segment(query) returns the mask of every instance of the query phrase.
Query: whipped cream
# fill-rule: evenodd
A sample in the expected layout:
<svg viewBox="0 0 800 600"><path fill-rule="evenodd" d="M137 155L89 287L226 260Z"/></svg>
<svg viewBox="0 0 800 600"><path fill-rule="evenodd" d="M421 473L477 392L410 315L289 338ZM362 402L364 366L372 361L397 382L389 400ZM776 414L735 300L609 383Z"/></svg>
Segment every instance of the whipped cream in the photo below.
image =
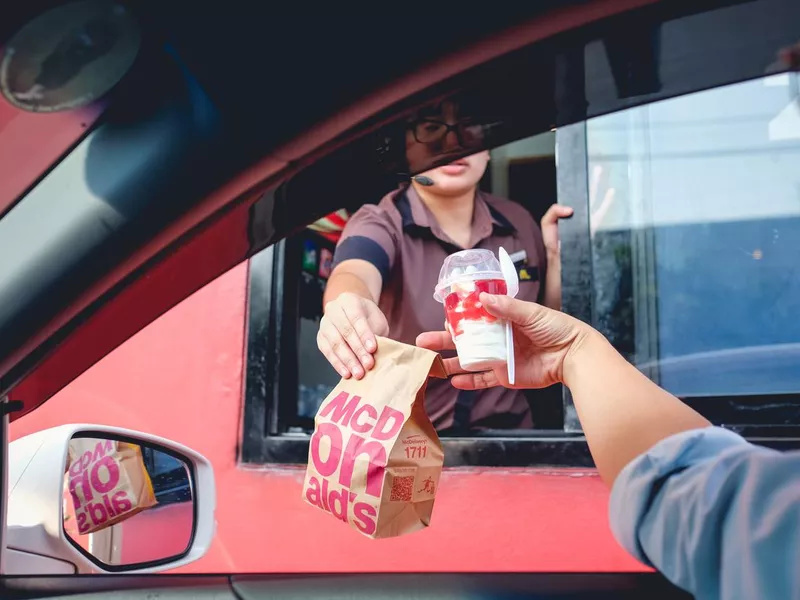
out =
<svg viewBox="0 0 800 600"><path fill-rule="evenodd" d="M454 338L460 365L464 369L470 371L481 371L507 362L505 332L505 321L499 320L490 322L482 320L462 320L460 324L461 333Z"/></svg>

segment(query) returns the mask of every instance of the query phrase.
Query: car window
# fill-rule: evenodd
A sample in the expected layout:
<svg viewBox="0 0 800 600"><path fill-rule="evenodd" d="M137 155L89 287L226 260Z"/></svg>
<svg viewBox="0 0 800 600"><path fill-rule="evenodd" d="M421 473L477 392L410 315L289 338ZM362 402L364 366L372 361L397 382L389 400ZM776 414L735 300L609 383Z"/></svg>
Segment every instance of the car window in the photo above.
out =
<svg viewBox="0 0 800 600"><path fill-rule="evenodd" d="M744 8L734 6L717 14L701 14L662 22L636 21L635 34L622 39L609 34L586 42L580 52L546 44L514 56L493 71L490 66L448 98L469 116L468 135L462 135L462 155L488 147L492 158L480 188L522 205L537 222L554 200L575 207L577 217L562 225L562 296L565 309L597 326L632 363L719 424L736 427L793 425L798 406L791 396L796 376L790 373L797 335L794 324L782 323L796 297L791 258L797 249L791 234L791 217L797 209L797 176L791 173L796 148L796 74L778 73L790 66L782 52L792 38L783 39L773 15L757 22L772 39L750 36L747 59L711 71L711 64L736 30L744 34L754 23ZM264 268L250 268L251 289L269 290L269 311L250 311L262 324L250 323L250 332L270 331L266 319L279 319L274 336L259 336L260 351L246 358L251 365L277 353L281 365L267 385L258 377L246 384L248 405L269 407L266 425L245 426L243 452L245 462L267 463L277 456L303 462L316 408L339 378L315 348L325 282L342 217L379 200L415 172L453 159L443 150L433 154L396 143L406 129L407 113L368 139L378 147L380 174L356 153L342 153L326 167L351 168L368 182L347 197L346 213L334 214L265 251ZM567 439L580 428L567 390L557 388L528 394L529 405L543 411L531 427L470 431L465 437L530 440L554 433ZM325 194L326 172L321 163L288 184L283 195L291 205ZM473 452L487 465L514 464L522 450ZM726 33L719 39L703 34L719 17L725 21ZM462 464L457 448L493 443L462 440L453 448L451 464ZM680 57L690 39L697 62L689 69ZM265 298L250 296L250 306L267 306ZM740 323L754 310L762 311L745 326ZM441 98L419 110L437 111ZM274 443L282 449L278 454L266 450ZM768 360L777 348L782 359Z"/></svg>
<svg viewBox="0 0 800 600"><path fill-rule="evenodd" d="M642 371L674 394L701 403L710 414L735 425L754 424L787 425L796 421L794 396L800 387L797 365L800 331L792 313L800 298L798 225L800 221L800 110L797 73L785 73L678 97L592 119L574 129L585 128L588 210L579 227L591 238L586 257L592 276L590 320Z"/></svg>
<svg viewBox="0 0 800 600"><path fill-rule="evenodd" d="M671 392L684 396L796 392L800 387L800 372L796 370L800 324L792 315L800 300L800 235L800 107L797 74L782 74L672 99L591 120L586 124L591 198L589 225L592 236L596 323L621 342L629 357ZM698 369L698 361L710 367Z"/></svg>
<svg viewBox="0 0 800 600"><path fill-rule="evenodd" d="M584 217L566 225L588 242L586 258L592 277L578 285L587 318L632 362L662 386L690 402L701 401L701 410L715 421L733 426L793 424L797 408L793 395L800 384L796 368L800 336L791 309L800 299L795 260L800 250L794 224L800 214L800 177L795 167L800 145L800 114L796 73L784 73L638 106L493 148L481 188L521 203L537 221L555 200L582 205ZM273 351L282 354L281 382L273 432L309 435L317 408L339 379L317 348L316 337L322 314L322 298L338 239L352 213L342 208L284 241L281 292L291 307L283 311L284 327L298 335ZM585 140L576 163L561 161L557 176L563 180L585 179L585 193L577 198L556 189L556 144L565 143L578 129ZM530 394L531 406L560 413L562 389ZM567 262L563 273L566 305L575 306L569 296L579 273L570 261L580 254L566 245ZM567 396L566 420L542 429L571 428L577 424ZM264 275L253 269L251 278Z"/></svg>

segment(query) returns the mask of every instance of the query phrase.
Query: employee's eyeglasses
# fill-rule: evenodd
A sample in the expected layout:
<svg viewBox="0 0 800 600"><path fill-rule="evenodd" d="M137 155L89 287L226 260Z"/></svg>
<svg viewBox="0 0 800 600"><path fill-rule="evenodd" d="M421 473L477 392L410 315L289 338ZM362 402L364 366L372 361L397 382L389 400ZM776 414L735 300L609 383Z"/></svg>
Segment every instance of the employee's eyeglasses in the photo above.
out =
<svg viewBox="0 0 800 600"><path fill-rule="evenodd" d="M468 145L475 142L479 137L482 131L482 126L471 121L467 120L460 121L454 124L449 124L441 121L429 119L424 119L409 125L409 128L413 133L415 139L418 143L429 144L442 140L451 132L455 133L461 145Z"/></svg>

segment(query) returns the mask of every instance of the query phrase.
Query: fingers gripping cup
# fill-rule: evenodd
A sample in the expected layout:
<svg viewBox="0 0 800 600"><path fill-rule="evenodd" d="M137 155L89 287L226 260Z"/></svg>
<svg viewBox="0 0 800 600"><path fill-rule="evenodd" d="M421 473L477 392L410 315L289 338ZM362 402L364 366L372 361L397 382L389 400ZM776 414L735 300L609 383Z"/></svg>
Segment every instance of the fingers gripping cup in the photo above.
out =
<svg viewBox="0 0 800 600"><path fill-rule="evenodd" d="M496 318L486 311L480 301L480 293L507 294L507 288L499 262L491 251L480 249L459 251L447 257L442 266L434 295L435 299L444 305L448 328L455 344L461 367L469 371L483 371L506 363L507 359L505 321Z"/></svg>

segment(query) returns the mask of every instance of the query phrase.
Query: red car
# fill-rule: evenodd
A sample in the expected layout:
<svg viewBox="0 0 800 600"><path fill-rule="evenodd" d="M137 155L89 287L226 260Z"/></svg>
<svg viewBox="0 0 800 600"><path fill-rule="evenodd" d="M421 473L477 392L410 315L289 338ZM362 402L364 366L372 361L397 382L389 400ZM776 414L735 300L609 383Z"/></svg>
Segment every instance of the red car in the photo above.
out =
<svg viewBox="0 0 800 600"><path fill-rule="evenodd" d="M796 448L800 421L800 376L768 352L751 377L716 378L707 361L750 347L789 348L800 339L798 262L800 251L800 102L792 48L799 38L800 4L786 0L695 2L538 2L523 14L462 13L292 17L246 3L192 7L130 4L133 30L121 29L115 46L75 70L72 79L32 100L28 83L8 80L0 102L0 397L6 396L10 440L68 422L127 428L183 443L211 461L216 482L216 532L205 555L175 570L185 574L242 573L423 573L427 576L351 579L291 580L303 594L324 593L320 585L439 591L473 588L504 592L629 593L658 590L682 597L617 545L607 525L607 490L596 474L568 390L558 387L530 394L538 429L476 432L444 440L446 467L430 527L420 534L375 543L303 504L300 493L315 409L339 378L315 347L323 293L337 236L349 215L419 172L453 159L432 151L424 161L409 160L398 145L410 112L452 98L469 111L473 135L459 155L489 149L492 157L482 188L520 203L538 220L554 201L574 207L575 217L561 224L563 309L593 324L648 375L715 421L773 448ZM38 33L20 34L41 14L37 5L5 33L1 72L27 51L35 64ZM97 577L98 583L57 583L51 590L158 584ZM2 580L9 593L39 586L32 578ZM144 563L131 559L116 570L136 572ZM162 565L168 569L174 548L167 543ZM62 25L64 37L89 35ZM703 356L703 371L690 369Z"/></svg>

